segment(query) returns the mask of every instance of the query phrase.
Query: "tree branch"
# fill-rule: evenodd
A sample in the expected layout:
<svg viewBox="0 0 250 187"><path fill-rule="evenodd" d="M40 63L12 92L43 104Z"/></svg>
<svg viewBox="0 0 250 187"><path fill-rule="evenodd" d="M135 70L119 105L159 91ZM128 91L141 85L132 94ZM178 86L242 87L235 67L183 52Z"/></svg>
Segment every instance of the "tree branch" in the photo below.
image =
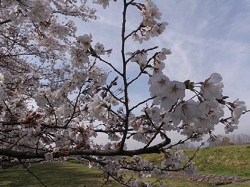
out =
<svg viewBox="0 0 250 187"><path fill-rule="evenodd" d="M74 150L67 152L56 153L53 158L58 158L62 156L80 155L84 155L103 156L131 156L143 154L152 153L160 153L162 148L170 143L172 141L168 138L162 142L156 145L146 148L142 148L134 150L118 150L120 149L108 151L98 150ZM38 154L34 152L28 151L19 151L7 149L0 149L0 155L12 157L20 159L30 159L45 158L45 154L48 152L40 152ZM49 152L53 152L51 151L53 150L49 151Z"/></svg>
<svg viewBox="0 0 250 187"><path fill-rule="evenodd" d="M46 187L48 186L44 184L39 177L29 170L29 168L25 165L26 164L22 162L20 158L19 161L31 175L35 177L44 187Z"/></svg>
<svg viewBox="0 0 250 187"><path fill-rule="evenodd" d="M123 14L122 29L122 35L121 33L122 41L122 46L121 51L123 66L123 77L124 89L125 107L126 111L125 124L125 131L123 134L122 141L121 139L120 146L120 151L122 151L125 143L127 134L129 119L129 113L130 115L129 107L128 102L129 104L128 93L127 75L127 64L125 56L125 44L126 38L125 40L126 22L126 14L128 5L126 1L127 0L123 0L123 11L122 16Z"/></svg>
<svg viewBox="0 0 250 187"><path fill-rule="evenodd" d="M1 25L11 22L10 18L9 20L0 21L0 25Z"/></svg>

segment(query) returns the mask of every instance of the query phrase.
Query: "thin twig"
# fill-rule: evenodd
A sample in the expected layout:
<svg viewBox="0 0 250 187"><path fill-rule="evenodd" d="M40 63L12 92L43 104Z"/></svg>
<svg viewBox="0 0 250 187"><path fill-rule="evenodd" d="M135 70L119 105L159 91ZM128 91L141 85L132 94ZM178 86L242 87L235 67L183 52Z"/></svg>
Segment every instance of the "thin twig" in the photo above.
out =
<svg viewBox="0 0 250 187"><path fill-rule="evenodd" d="M132 111L139 106L155 98L156 96L149 98L139 103L130 109L130 113Z"/></svg>
<svg viewBox="0 0 250 187"><path fill-rule="evenodd" d="M26 164L22 162L20 158L19 161L31 175L32 175L45 187L46 187L48 186L44 184L39 177L34 174L34 173L29 170L29 168L25 165Z"/></svg>
<svg viewBox="0 0 250 187"><path fill-rule="evenodd" d="M111 63L106 61L99 56L95 55L97 56L93 56L99 59L101 61L108 65L116 72L121 76L123 76L121 72L114 67Z"/></svg>

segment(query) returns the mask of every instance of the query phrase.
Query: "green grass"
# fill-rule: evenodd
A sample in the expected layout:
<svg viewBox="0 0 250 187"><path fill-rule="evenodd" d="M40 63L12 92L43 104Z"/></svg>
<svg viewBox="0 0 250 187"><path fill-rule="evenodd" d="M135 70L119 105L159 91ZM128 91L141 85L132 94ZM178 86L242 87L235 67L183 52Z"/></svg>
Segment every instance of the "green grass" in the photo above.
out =
<svg viewBox="0 0 250 187"><path fill-rule="evenodd" d="M101 173L96 169L90 169L86 166L78 164L68 163L60 163L56 162L50 163L46 162L41 164L36 164L29 169L35 174L48 186L58 187L63 186L73 187L77 186L82 187L86 186L97 187L102 186L103 180L101 177ZM3 186L18 187L24 186L31 187L37 187L42 186L37 179L32 176L31 174L24 170L19 167L15 167L5 170L0 170L0 186L3 187ZM106 186L117 186L116 182Z"/></svg>
<svg viewBox="0 0 250 187"><path fill-rule="evenodd" d="M198 168L197 172L214 174L229 175L239 176L250 177L250 145L234 145L236 146L213 147L204 148L200 149L193 161L197 166ZM159 165L164 158L162 154L150 154L148 155L144 155L144 158L158 165ZM185 155L191 156L197 149L184 149Z"/></svg>
<svg viewBox="0 0 250 187"><path fill-rule="evenodd" d="M234 146L214 147L201 149L198 153L196 158L194 160L198 167L198 172L229 175L250 177L250 149L249 145L236 145L238 146ZM190 149L191 150L185 150L186 155L190 155L195 151Z"/></svg>
<svg viewBox="0 0 250 187"><path fill-rule="evenodd" d="M198 172L227 175L250 177L250 145L241 145L239 146L215 147L201 149L194 160L198 167ZM101 187L104 183L104 182L101 176L101 172L93 168L89 169L88 167L71 160L70 162L65 163L51 162L53 163L45 162L41 164L35 164L29 169L34 173L49 187L72 187ZM0 187L38 187L42 186L39 181L26 171L18 166L4 170L0 168ZM202 183L180 180L164 179L166 182L166 186L177 187L210 187L210 184ZM145 158L157 164L159 164L163 158L163 155L159 154L154 154L150 155L144 155ZM234 183L222 186L229 187L250 187L250 181L246 182ZM187 155L191 155L196 150L192 149L188 149L184 151ZM121 186L117 183L114 182L105 186L109 187L113 186L117 187ZM151 178L147 178L146 180L152 181L157 179Z"/></svg>
<svg viewBox="0 0 250 187"><path fill-rule="evenodd" d="M46 162L42 164L36 164L29 169L36 174L48 187L101 187L104 183L101 177L101 173L96 169L90 169L86 166L78 164L68 163L59 163L55 162L51 163ZM42 185L31 175L27 171L23 170L19 167L15 167L5 170L0 170L0 187L41 187ZM212 185L204 183L195 182L180 180L163 179L166 181L166 186L177 187L211 187ZM250 181L245 182L237 183L222 186L229 187L239 187L237 186L246 187L250 187ZM113 186L118 187L122 186L114 182L104 186L111 187ZM148 178L144 180L151 181L157 180L153 178Z"/></svg>

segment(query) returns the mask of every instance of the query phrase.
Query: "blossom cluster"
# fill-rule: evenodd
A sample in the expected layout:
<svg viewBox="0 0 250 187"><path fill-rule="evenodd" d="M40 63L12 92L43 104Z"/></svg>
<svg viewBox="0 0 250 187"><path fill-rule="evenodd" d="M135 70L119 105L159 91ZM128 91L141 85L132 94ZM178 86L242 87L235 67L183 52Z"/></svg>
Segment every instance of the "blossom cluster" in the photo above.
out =
<svg viewBox="0 0 250 187"><path fill-rule="evenodd" d="M147 0L144 4L134 2L131 4L135 6L139 9L138 10L143 17L143 19L140 24L138 28L134 31L133 31L131 35L133 40L135 41L139 41L141 43L148 40L152 37L156 37L163 33L163 32L168 24L167 22L158 23L157 20L160 20L161 18L162 13L160 13L158 8L151 0ZM140 34L137 33L140 32Z"/></svg>

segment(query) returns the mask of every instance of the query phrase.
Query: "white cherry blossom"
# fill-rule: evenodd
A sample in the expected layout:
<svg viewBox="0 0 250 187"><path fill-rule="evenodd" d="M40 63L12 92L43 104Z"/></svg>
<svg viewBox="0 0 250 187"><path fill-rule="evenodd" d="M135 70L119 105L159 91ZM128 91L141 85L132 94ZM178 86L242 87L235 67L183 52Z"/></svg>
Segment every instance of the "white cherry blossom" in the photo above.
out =
<svg viewBox="0 0 250 187"><path fill-rule="evenodd" d="M111 0L94 0L93 2L97 4L103 5L102 6L105 10L108 5L109 7L109 1Z"/></svg>
<svg viewBox="0 0 250 187"><path fill-rule="evenodd" d="M222 82L221 83L222 78L218 73L214 73L210 75L210 78L206 79L203 84L201 88L201 92L203 95L205 99L209 100L213 100L214 98L219 99L223 98L222 97L222 89L224 86Z"/></svg>
<svg viewBox="0 0 250 187"><path fill-rule="evenodd" d="M244 101L239 101L239 99L236 100L231 104L233 109L232 116L232 120L233 118L234 123L238 124L239 121L238 120L241 116L243 112L247 110L246 106Z"/></svg>
<svg viewBox="0 0 250 187"><path fill-rule="evenodd" d="M176 81L171 81L169 85L167 86L166 91L166 93L165 91L167 97L171 98L172 100L177 101L177 99L181 99L182 100L185 96L185 85L183 83Z"/></svg>
<svg viewBox="0 0 250 187"><path fill-rule="evenodd" d="M165 92L165 89L166 91L168 84L169 86L170 81L168 77L162 74L154 74L154 75L150 77L149 82L150 86L151 85L149 90L150 90L151 95L154 96L152 95L157 95L161 93Z"/></svg>

